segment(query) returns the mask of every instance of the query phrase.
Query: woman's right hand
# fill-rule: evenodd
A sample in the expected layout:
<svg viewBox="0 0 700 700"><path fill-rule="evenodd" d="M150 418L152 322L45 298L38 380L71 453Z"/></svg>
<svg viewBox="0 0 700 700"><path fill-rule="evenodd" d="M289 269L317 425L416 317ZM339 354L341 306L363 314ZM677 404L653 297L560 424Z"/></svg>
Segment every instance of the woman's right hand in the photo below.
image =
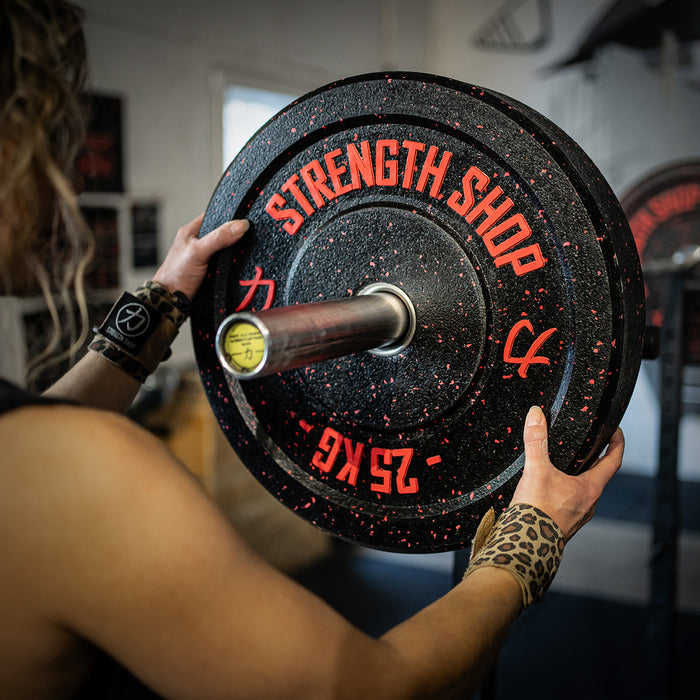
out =
<svg viewBox="0 0 700 700"><path fill-rule="evenodd" d="M524 429L525 464L522 476L510 504L525 503L537 507L549 515L561 529L567 542L592 516L605 486L620 467L624 450L624 435L619 427L613 435L605 453L586 471L576 476L569 475L557 469L550 460L548 449L548 431L545 415L538 406L533 406L528 413Z"/></svg>

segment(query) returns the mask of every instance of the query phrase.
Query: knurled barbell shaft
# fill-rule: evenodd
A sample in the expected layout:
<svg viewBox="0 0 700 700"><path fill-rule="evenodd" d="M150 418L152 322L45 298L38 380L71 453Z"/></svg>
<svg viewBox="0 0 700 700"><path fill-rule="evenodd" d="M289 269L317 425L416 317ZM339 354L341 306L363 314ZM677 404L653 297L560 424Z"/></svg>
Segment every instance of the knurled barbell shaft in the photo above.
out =
<svg viewBox="0 0 700 700"><path fill-rule="evenodd" d="M377 354L389 355L399 352L409 343L415 327L415 313L408 297L396 287L378 284L367 288L355 296L320 302L273 308L259 312L241 312L230 315L221 324L217 333L216 348L222 367L236 378L243 379L267 375L333 358L369 350Z"/></svg>

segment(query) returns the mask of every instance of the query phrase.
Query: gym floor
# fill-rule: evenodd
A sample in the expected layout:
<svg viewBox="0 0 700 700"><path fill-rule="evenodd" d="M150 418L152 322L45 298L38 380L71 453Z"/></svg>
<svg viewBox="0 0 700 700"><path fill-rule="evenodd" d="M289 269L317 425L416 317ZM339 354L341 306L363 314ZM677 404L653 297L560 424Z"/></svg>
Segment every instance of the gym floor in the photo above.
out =
<svg viewBox="0 0 700 700"><path fill-rule="evenodd" d="M487 686L480 694L482 700L561 700L640 700L696 696L698 684L695 665L700 657L700 482L681 482L681 531L678 542L678 584L675 611L675 646L671 655L661 654L647 642L651 616L649 605L650 564L654 484L651 478L619 473L607 487L593 520L570 541L553 587L541 603L522 614L503 649ZM376 636L446 592L452 584L454 554L408 555L382 553L338 542L332 556L299 573L296 578L366 632ZM654 660L671 658L673 682L661 681L662 694L656 696L650 690L656 680L650 675Z"/></svg>

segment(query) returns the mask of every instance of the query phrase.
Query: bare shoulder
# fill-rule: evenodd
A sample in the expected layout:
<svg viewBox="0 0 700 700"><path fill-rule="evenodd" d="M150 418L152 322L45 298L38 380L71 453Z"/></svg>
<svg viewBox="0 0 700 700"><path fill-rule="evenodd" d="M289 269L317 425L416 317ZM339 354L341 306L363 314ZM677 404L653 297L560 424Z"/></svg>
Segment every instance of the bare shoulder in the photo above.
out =
<svg viewBox="0 0 700 700"><path fill-rule="evenodd" d="M59 457L63 454L62 450L88 451L101 445L104 439L113 440L128 436L132 440L137 439L142 446L150 442L155 448L159 443L127 418L112 412L67 404L49 405L40 404L26 406L3 415L0 419L0 437L14 452L15 448L25 454L49 450L54 456Z"/></svg>
<svg viewBox="0 0 700 700"><path fill-rule="evenodd" d="M0 618L3 599L12 601L12 610L41 612L32 644L51 638L46 629L68 631L101 647L166 698L197 698L244 697L250 700L299 697L329 697L339 681L335 677L340 659L351 658L363 669L369 664L386 667L385 647L365 637L328 606L266 564L250 551L199 485L154 438L118 416L83 408L28 408L0 418L0 440L10 441L9 458L0 469L0 549L11 576L0 580ZM7 639L26 626L22 614ZM323 663L317 664L319 638L324 643ZM367 696L365 686L352 697Z"/></svg>
<svg viewBox="0 0 700 700"><path fill-rule="evenodd" d="M0 417L0 443L3 447L3 467L0 476L6 487L0 490L15 501L26 493L38 506L45 496L55 509L77 505L73 500L89 494L99 498L101 490L110 501L124 496L135 486L140 489L151 479L165 478L167 473L183 471L159 441L124 417L110 412L68 405L49 406L37 405L19 409ZM83 497L82 506L89 505Z"/></svg>
<svg viewBox="0 0 700 700"><path fill-rule="evenodd" d="M181 514L194 510L216 511L207 495L191 474L175 459L163 443L125 417L111 412L69 405L25 407L0 417L0 444L4 453L0 473L0 500L14 505L11 516L20 522L36 520L42 509L54 524L64 526L90 523L92 531L99 532L101 524L106 524L103 536L109 533L107 526L111 517L120 523L117 531L127 533L130 520L171 516L177 508Z"/></svg>
<svg viewBox="0 0 700 700"><path fill-rule="evenodd" d="M92 639L101 631L92 627L98 619L102 629L118 629L118 619L105 619L136 603L135 596L177 580L186 588L188 575L197 569L197 559L204 566L247 554L236 535L197 482L157 439L122 416L102 411L68 406L26 407L0 418L0 443L5 451L0 476L0 534L0 542L17 567L33 584L32 598L50 607L46 612Z"/></svg>
<svg viewBox="0 0 700 700"><path fill-rule="evenodd" d="M5 635L26 638L25 653L15 666L54 666L70 642L64 634L94 642L158 687L172 676L172 669L194 653L205 603L202 586L226 581L226 603L237 609L248 572L262 568L199 484L156 438L121 416L96 410L69 406L29 406L0 417L0 443L4 452L0 465L0 546L7 575L0 582L0 617L18 621ZM198 674L191 674L186 682L200 683ZM0 662L0 691L3 686L3 668Z"/></svg>

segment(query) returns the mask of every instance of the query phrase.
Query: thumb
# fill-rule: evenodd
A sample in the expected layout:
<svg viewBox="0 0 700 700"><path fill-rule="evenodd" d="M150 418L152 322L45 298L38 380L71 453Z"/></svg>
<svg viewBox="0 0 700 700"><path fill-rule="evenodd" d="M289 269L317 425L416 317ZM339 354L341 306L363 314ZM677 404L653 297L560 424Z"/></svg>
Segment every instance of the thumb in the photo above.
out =
<svg viewBox="0 0 700 700"><path fill-rule="evenodd" d="M237 242L249 228L249 221L245 219L229 221L220 226L198 240L199 252L206 261L216 252Z"/></svg>
<svg viewBox="0 0 700 700"><path fill-rule="evenodd" d="M538 466L542 464L549 464L548 437L548 432L546 419L544 414L539 406L532 406L529 411L526 418L523 434L526 466Z"/></svg>

